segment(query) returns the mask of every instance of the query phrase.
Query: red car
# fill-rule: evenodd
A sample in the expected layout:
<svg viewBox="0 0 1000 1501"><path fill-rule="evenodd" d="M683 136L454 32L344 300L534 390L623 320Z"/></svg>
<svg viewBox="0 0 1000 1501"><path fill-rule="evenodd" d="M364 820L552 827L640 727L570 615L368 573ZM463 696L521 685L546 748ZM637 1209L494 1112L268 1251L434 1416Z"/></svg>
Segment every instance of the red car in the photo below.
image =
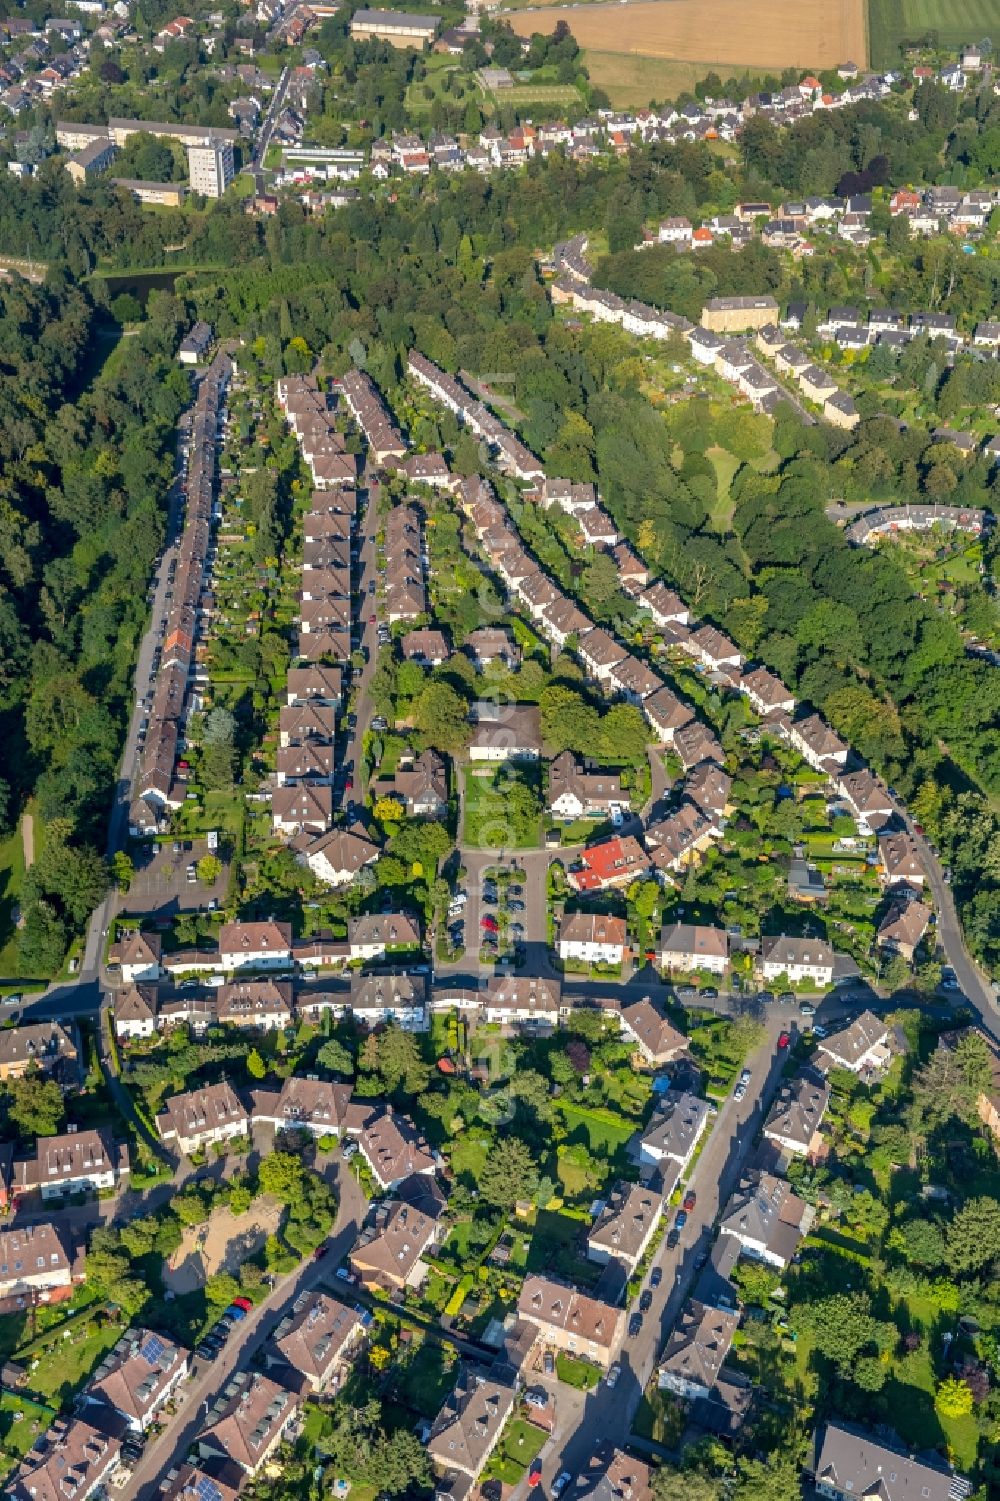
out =
<svg viewBox="0 0 1000 1501"><path fill-rule="evenodd" d="M345 790L349 791L353 789L354 786L353 777L349 776L345 782Z"/></svg>
<svg viewBox="0 0 1000 1501"><path fill-rule="evenodd" d="M486 930L495 933L498 931L498 924L496 920L490 916L486 916L481 919L481 927Z"/></svg>
<svg viewBox="0 0 1000 1501"><path fill-rule="evenodd" d="M683 1210L690 1212L695 1208L696 1202L696 1193L693 1191L688 1191L683 1200Z"/></svg>
<svg viewBox="0 0 1000 1501"><path fill-rule="evenodd" d="M232 1305L241 1308L246 1312L252 1311L253 1306L252 1300L244 1296L238 1296L232 1300Z"/></svg>
<svg viewBox="0 0 1000 1501"><path fill-rule="evenodd" d="M329 1243L323 1242L314 1249L313 1256L314 1259L322 1259L327 1253L329 1249Z"/></svg>
<svg viewBox="0 0 1000 1501"><path fill-rule="evenodd" d="M375 625L377 622L377 618L375 614L371 614L368 619L368 623L371 625Z"/></svg>
<svg viewBox="0 0 1000 1501"><path fill-rule="evenodd" d="M779 1036L777 1045L779 1049L787 1049L790 1043L790 1035L786 1032L782 1032Z"/></svg>
<svg viewBox="0 0 1000 1501"><path fill-rule="evenodd" d="M534 1487L538 1486L542 1478L542 1463L540 1458L536 1457L531 1463L527 1478L529 1487Z"/></svg>

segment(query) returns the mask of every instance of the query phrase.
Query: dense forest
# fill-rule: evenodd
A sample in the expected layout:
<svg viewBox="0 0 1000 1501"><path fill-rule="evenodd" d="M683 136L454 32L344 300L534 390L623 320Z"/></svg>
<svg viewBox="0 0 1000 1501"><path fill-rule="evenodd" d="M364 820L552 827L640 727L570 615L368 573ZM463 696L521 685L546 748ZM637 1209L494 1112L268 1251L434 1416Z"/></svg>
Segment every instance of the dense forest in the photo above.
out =
<svg viewBox="0 0 1000 1501"><path fill-rule="evenodd" d="M103 859L106 815L127 712L130 681L149 575L163 536L163 503L172 466L167 451L176 418L189 398L189 379L172 361L185 313L171 298L157 299L140 334L125 340L90 386L86 376L107 332L85 294L55 274L44 289L16 280L0 288L0 653L0 746L2 827L8 831L32 791L46 833L22 894L21 965L27 974L58 968L69 936L79 930L105 885Z"/></svg>

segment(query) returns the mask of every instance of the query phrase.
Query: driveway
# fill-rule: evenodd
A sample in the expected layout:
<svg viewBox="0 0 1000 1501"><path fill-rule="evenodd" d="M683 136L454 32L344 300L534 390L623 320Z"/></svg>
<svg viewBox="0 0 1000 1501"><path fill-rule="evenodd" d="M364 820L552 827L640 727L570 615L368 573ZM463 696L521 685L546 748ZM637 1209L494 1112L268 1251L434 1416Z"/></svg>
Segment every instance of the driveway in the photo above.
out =
<svg viewBox="0 0 1000 1501"><path fill-rule="evenodd" d="M152 1501L168 1469L183 1459L206 1421L211 1408L237 1370L248 1369L283 1317L287 1316L300 1293L332 1281L332 1270L353 1246L368 1206L360 1188L341 1158L337 1164L336 1183L339 1205L336 1223L327 1241L328 1253L322 1260L306 1259L294 1272L278 1280L266 1299L241 1321L216 1362L193 1359L193 1377L181 1387L182 1410L147 1449L121 1494L123 1501Z"/></svg>

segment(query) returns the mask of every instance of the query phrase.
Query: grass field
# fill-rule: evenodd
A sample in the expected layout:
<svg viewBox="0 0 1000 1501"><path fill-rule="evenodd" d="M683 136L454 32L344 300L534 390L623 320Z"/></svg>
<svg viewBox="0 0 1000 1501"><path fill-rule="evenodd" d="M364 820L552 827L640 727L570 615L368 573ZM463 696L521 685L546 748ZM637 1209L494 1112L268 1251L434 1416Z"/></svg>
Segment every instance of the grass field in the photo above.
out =
<svg viewBox="0 0 1000 1501"><path fill-rule="evenodd" d="M937 32L937 46L953 50L968 42L978 42L987 36L1000 41L1000 0L869 0L869 34L872 66L878 68L898 65L900 61L900 42L920 40L930 31Z"/></svg>
<svg viewBox="0 0 1000 1501"><path fill-rule="evenodd" d="M619 4L586 4L574 9L569 20L575 37L583 49L703 64L709 60L716 68L780 70L785 67L826 68L850 59L862 66L867 60L864 0L743 0L633 0L628 0L627 11ZM549 26L544 6L510 13L512 27L524 36ZM985 4L987 0L959 0L960 4Z"/></svg>

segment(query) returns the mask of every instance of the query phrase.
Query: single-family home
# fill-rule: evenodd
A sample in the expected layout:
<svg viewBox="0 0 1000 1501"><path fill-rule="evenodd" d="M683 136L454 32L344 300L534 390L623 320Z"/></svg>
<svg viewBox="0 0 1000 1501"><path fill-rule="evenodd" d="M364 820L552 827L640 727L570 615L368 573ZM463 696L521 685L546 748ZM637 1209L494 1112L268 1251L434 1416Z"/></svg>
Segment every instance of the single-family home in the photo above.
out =
<svg viewBox="0 0 1000 1501"><path fill-rule="evenodd" d="M686 1091L670 1093L661 1101L642 1134L640 1145L640 1163L659 1168L665 1180L670 1176L667 1192L687 1167L708 1124L713 1109L708 1102Z"/></svg>
<svg viewBox="0 0 1000 1501"><path fill-rule="evenodd" d="M88 1417L94 1416L92 1407L111 1409L120 1416L132 1433L145 1433L188 1375L190 1367L190 1352L165 1335L139 1327L130 1328L103 1358L94 1377L84 1391L85 1410Z"/></svg>
<svg viewBox="0 0 1000 1501"><path fill-rule="evenodd" d="M385 1192L395 1189L404 1179L416 1174L433 1174L437 1165L428 1144L408 1118L395 1112L390 1105L371 1118L359 1133L359 1147L380 1189Z"/></svg>
<svg viewBox="0 0 1000 1501"><path fill-rule="evenodd" d="M72 1490L73 1501L85 1501L100 1488L108 1486L120 1463L121 1440L107 1434L83 1419L70 1417L57 1419L41 1434L34 1439L30 1448L5 1486L5 1495L12 1501L65 1501L68 1489Z"/></svg>
<svg viewBox="0 0 1000 1501"><path fill-rule="evenodd" d="M296 1298L290 1314L283 1319L274 1334L273 1343L280 1358L293 1371L303 1376L310 1391L316 1394L338 1391L344 1373L364 1336L365 1320L357 1308L350 1307L320 1290L306 1289Z"/></svg>
<svg viewBox="0 0 1000 1501"><path fill-rule="evenodd" d="M881 833L878 838L878 851L881 880L886 887L902 886L922 888L926 879L925 872L919 856L916 843L907 832Z"/></svg>
<svg viewBox="0 0 1000 1501"><path fill-rule="evenodd" d="M877 930L877 941L880 947L891 953L898 954L908 962L912 962L915 951L928 928L932 915L932 909L921 901L913 899L905 902L894 901L883 918Z"/></svg>
<svg viewBox="0 0 1000 1501"><path fill-rule="evenodd" d="M410 751L400 755L393 777L379 777L371 784L370 791L373 799L390 798L399 802L409 817L439 819L446 815L448 808L448 779L445 761L435 750L428 748L415 757Z"/></svg>
<svg viewBox="0 0 1000 1501"><path fill-rule="evenodd" d="M302 1399L262 1374L238 1371L226 1391L221 1406L217 1403L206 1425L196 1436L195 1441L202 1459L231 1461L248 1475L256 1475L279 1446L287 1429L300 1410Z"/></svg>
<svg viewBox="0 0 1000 1501"><path fill-rule="evenodd" d="M884 1501L953 1501L970 1493L970 1486L940 1458L930 1459L925 1451L918 1459L900 1444L890 1445L884 1439L859 1427L830 1421L816 1437L814 1462L808 1467L814 1472L816 1494L831 1501L866 1501L869 1497Z"/></svg>
<svg viewBox="0 0 1000 1501"><path fill-rule="evenodd" d="M430 1213L401 1197L377 1205L351 1252L351 1266L364 1286L392 1293L408 1286L419 1287L426 1276L427 1268L422 1256L439 1238L439 1214Z"/></svg>
<svg viewBox="0 0 1000 1501"><path fill-rule="evenodd" d="M181 1153L189 1155L199 1148L249 1136L249 1113L227 1080L218 1083L173 1096L165 1101L164 1109L156 1118L157 1129L162 1141Z"/></svg>
<svg viewBox="0 0 1000 1501"><path fill-rule="evenodd" d="M469 713L473 726L469 747L469 758L473 761L503 762L510 761L538 761L542 753L540 711L537 705L500 704L477 700Z"/></svg>
<svg viewBox="0 0 1000 1501"><path fill-rule="evenodd" d="M568 873L569 884L582 893L626 887L643 875L650 865L649 857L635 838L629 835L611 838L588 847L581 854L577 863Z"/></svg>
<svg viewBox="0 0 1000 1501"><path fill-rule="evenodd" d="M773 937L764 937L761 941L761 972L765 981L772 981L786 976L791 983L807 981L818 987L828 986L833 979L834 951L826 941L816 938L800 938L783 934Z"/></svg>
<svg viewBox="0 0 1000 1501"><path fill-rule="evenodd" d="M280 1091L254 1090L251 1117L253 1125L268 1124L277 1131L306 1132L316 1137L342 1136L347 1126L352 1089L349 1083L326 1081L313 1076L292 1076L284 1080Z"/></svg>
<svg viewBox="0 0 1000 1501"><path fill-rule="evenodd" d="M221 965L226 974L243 971L286 969L291 968L291 924L284 922L269 920L260 922L227 922L221 926L219 938L219 956Z"/></svg>
<svg viewBox="0 0 1000 1501"><path fill-rule="evenodd" d="M377 861L381 848L365 837L346 828L335 828L313 840L308 840L297 847L302 861L319 880L332 888L350 884L360 869Z"/></svg>
<svg viewBox="0 0 1000 1501"><path fill-rule="evenodd" d="M15 1198L27 1193L39 1192L43 1200L53 1199L68 1193L97 1193L117 1188L130 1171L128 1144L115 1142L105 1129L71 1130L62 1135L37 1138L33 1157L13 1162L11 1172L11 1191Z"/></svg>
<svg viewBox="0 0 1000 1501"><path fill-rule="evenodd" d="M420 950L422 940L419 920L408 912L389 912L366 914L348 920L349 956L351 960L365 962L384 957L390 952Z"/></svg>
<svg viewBox="0 0 1000 1501"><path fill-rule="evenodd" d="M669 1337L660 1362L658 1382L659 1386L687 1399L707 1398L716 1383L740 1321L739 1312L707 1305L691 1297L683 1306Z"/></svg>
<svg viewBox="0 0 1000 1501"><path fill-rule="evenodd" d="M71 1296L73 1277L73 1258L65 1232L53 1223L42 1223L0 1231L0 1302L8 1309L60 1301ZM8 1304L6 1300L19 1300L14 1304Z"/></svg>
<svg viewBox="0 0 1000 1501"><path fill-rule="evenodd" d="M426 1450L435 1468L446 1476L453 1473L472 1483L477 1481L499 1441L517 1398L515 1386L494 1379L488 1372L463 1365L455 1385L444 1401L432 1424L426 1443ZM439 1487L439 1494L455 1495L452 1489Z"/></svg>
<svg viewBox="0 0 1000 1501"><path fill-rule="evenodd" d="M826 1068L842 1068L858 1075L867 1081L881 1073L891 1061L893 1054L891 1030L889 1024L867 1009L846 1027L828 1036L819 1043L818 1054L821 1065Z"/></svg>
<svg viewBox="0 0 1000 1501"><path fill-rule="evenodd" d="M240 1027L252 1027L267 1031L284 1029L293 1023L293 996L291 982L264 978L259 980L238 980L222 985L217 992L217 1019L219 1023Z"/></svg>
<svg viewBox="0 0 1000 1501"><path fill-rule="evenodd" d="M611 771L584 771L570 751L563 751L549 766L547 808L553 817L570 821L583 817L594 818L605 818L628 807L629 795L622 789L620 775Z"/></svg>

